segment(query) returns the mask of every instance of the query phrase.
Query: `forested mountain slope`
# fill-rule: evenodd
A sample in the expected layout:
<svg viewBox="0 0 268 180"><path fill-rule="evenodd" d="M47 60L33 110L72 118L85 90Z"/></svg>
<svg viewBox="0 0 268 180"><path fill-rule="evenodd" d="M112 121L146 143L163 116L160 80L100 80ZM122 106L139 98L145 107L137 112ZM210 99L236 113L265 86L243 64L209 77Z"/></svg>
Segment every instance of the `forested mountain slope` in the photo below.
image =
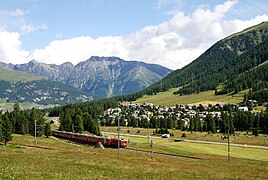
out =
<svg viewBox="0 0 268 180"><path fill-rule="evenodd" d="M264 22L260 24L252 27L221 40L215 44L194 61L188 65L171 73L161 80L140 92L129 96L122 97L123 100L134 100L146 94L151 95L162 91L166 91L171 88L181 87L175 94L185 95L210 90L215 90L219 84L223 84L224 86L236 79L242 74L263 63L268 59L268 22ZM220 93L226 93L231 91L222 92ZM265 65L264 68L268 68Z"/></svg>

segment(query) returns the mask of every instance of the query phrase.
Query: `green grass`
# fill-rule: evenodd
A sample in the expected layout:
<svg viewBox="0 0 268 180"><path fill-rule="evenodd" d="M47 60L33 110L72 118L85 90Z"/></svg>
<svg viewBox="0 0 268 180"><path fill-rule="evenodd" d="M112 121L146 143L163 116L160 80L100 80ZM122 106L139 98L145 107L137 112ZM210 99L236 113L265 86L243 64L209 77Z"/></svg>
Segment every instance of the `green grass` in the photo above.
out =
<svg viewBox="0 0 268 180"><path fill-rule="evenodd" d="M4 110L4 109L8 110L12 110L13 108L14 102L6 102L6 100L2 99L0 99L0 110ZM29 108L35 105L34 103L19 103L20 107L20 108L24 109L22 108Z"/></svg>
<svg viewBox="0 0 268 180"><path fill-rule="evenodd" d="M174 154L198 157L203 154L206 155L212 155L227 156L227 145L204 144L201 143L185 142L184 141L178 142L171 141L164 139L157 138L153 138L149 140L153 140L154 144L154 150L156 151ZM267 161L268 163L268 150L266 149L257 149L249 148L245 147L231 147L231 155L232 157L248 159ZM146 144L148 139L144 138L132 137L123 136L121 137L130 138L131 140L130 147L134 147L135 148L136 146L141 147L136 144ZM145 147L145 149L147 148L149 147Z"/></svg>
<svg viewBox="0 0 268 180"><path fill-rule="evenodd" d="M232 157L230 163L228 163L226 156L218 155L223 153L227 150L222 149L218 146L209 146L201 144L183 143L175 143L163 140L155 141L155 151L166 151L174 153L184 153L201 159L195 159L168 157L154 154L154 160L151 160L150 154L133 152L121 149L120 154L120 159L117 158L117 149L105 148L107 149L94 149L93 147L85 145L79 146L75 144L70 144L62 140L57 140L50 138L38 138L38 148L31 148L34 142L34 138L30 136L26 136L14 135L12 144L6 146L0 145L0 179L268 179L268 162L262 161L237 158ZM133 146L146 148L145 139L136 138L131 140ZM232 149L231 153L243 153L245 149ZM252 151L252 155L261 153L257 151Z"/></svg>
<svg viewBox="0 0 268 180"><path fill-rule="evenodd" d="M209 134L206 132L192 132L177 130L169 130L170 133L174 135L173 138L176 138L181 139L183 133L185 133L188 140L189 139L196 140L209 141L216 142L227 143L227 139L223 139L224 135L224 134L220 133L214 134ZM231 135L232 143L246 145L244 144L250 145L267 146L268 148L268 135L266 134L259 134L259 136L253 136L251 131L248 135L246 132L236 132L235 135ZM147 136L147 134L152 135L155 130L156 129L139 128L125 127L121 127L121 133L124 134L140 135ZM101 131L104 132L111 132L116 133L117 131L117 127L101 127ZM116 137L116 135L115 135L111 137ZM140 133L136 132L140 131Z"/></svg>
<svg viewBox="0 0 268 180"><path fill-rule="evenodd" d="M175 106L177 104L193 104L206 103L214 105L218 103L232 103L237 104L243 101L243 98L244 94L249 90L242 91L237 94L231 95L232 94L222 95L217 95L219 96L214 95L214 91L210 91L202 92L197 94L181 96L179 95L173 95L173 94L177 89L176 87L165 92L161 92L156 95L149 96L147 95L131 103L145 103L145 102L149 103L149 102L154 104L155 105Z"/></svg>
<svg viewBox="0 0 268 180"><path fill-rule="evenodd" d="M266 109L266 107L264 106L257 106L253 108L253 112L259 112L267 110Z"/></svg>
<svg viewBox="0 0 268 180"><path fill-rule="evenodd" d="M20 81L25 82L34 80L38 80L45 79L44 77L32 75L24 72L19 71L15 71L7 69L0 67L0 80L2 80L16 82Z"/></svg>

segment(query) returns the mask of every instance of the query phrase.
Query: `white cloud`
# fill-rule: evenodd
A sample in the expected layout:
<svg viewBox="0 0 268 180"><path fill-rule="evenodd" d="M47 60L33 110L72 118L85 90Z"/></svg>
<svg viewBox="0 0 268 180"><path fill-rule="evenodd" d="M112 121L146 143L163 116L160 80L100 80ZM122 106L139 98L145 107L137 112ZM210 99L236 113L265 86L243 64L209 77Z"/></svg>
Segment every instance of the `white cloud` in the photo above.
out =
<svg viewBox="0 0 268 180"><path fill-rule="evenodd" d="M86 36L82 36L80 37L76 37L71 39L63 40L56 40L51 42L48 46L43 49L37 49L29 56L28 60L35 59L42 62L49 63L55 63L60 64L69 61L75 64L79 63L81 61L88 59L91 55L104 56L113 56L126 57L126 53L123 47L123 38L118 36L119 37L102 37L95 39L90 38L92 37Z"/></svg>
<svg viewBox="0 0 268 180"><path fill-rule="evenodd" d="M230 19L226 20L225 15L235 7L237 1L229 0L222 4L217 5L212 9L208 9L204 6L200 6L190 14L186 14L181 11L177 11L170 20L155 26L147 26L142 29L127 36L106 36L95 38L88 36L75 37L70 39L60 40L55 40L51 42L44 48L34 50L27 58L27 60L35 59L40 62L60 64L69 61L76 64L93 56L116 56L128 60L141 60L150 63L160 64L173 69L181 68L199 56L212 45L219 40L231 34L242 30L246 28L268 20L268 14L260 15L248 20ZM12 48L22 59L28 52L21 50L19 38L17 36L17 45ZM5 52L0 52L1 57L4 58L3 53ZM30 27L28 31L32 31Z"/></svg>
<svg viewBox="0 0 268 180"><path fill-rule="evenodd" d="M20 32L23 34L30 33L41 30L47 30L48 28L49 27L45 24L43 24L39 26L35 26L27 23L23 23L20 27Z"/></svg>
<svg viewBox="0 0 268 180"><path fill-rule="evenodd" d="M14 10L4 10L0 12L1 17L2 16L6 16L15 17L23 16L29 13L29 11L26 11L21 9L18 9Z"/></svg>
<svg viewBox="0 0 268 180"><path fill-rule="evenodd" d="M29 56L29 52L22 49L21 48L22 42L20 41L20 37L19 33L3 31L1 32L0 33L0 61L4 60L5 62L10 63L24 63L26 62L26 58Z"/></svg>
<svg viewBox="0 0 268 180"><path fill-rule="evenodd" d="M31 12L25 10L19 9L15 9L17 10L0 10L0 30L2 31L6 30L19 31L21 35L22 34L25 34L35 32L41 30L47 30L48 28L49 27L45 24L44 23L40 25L34 25L28 22L27 21L25 15Z"/></svg>

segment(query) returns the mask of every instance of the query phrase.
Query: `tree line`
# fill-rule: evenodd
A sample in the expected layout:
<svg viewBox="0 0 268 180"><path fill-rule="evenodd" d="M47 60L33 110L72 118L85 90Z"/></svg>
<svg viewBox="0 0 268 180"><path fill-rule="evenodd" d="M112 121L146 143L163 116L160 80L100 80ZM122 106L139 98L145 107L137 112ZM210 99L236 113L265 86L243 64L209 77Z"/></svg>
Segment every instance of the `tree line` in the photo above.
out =
<svg viewBox="0 0 268 180"><path fill-rule="evenodd" d="M35 120L38 128L37 131L37 136L41 136L45 134L46 136L50 136L51 134L50 124L49 123L45 123L44 115L41 111L34 109L26 111L24 111L20 110L19 104L15 103L13 107L13 111L11 112L5 112L4 114L0 112L0 141L4 141L5 145L8 141L12 140L12 133L20 134L24 135L29 134L34 136L35 132Z"/></svg>
<svg viewBox="0 0 268 180"><path fill-rule="evenodd" d="M59 130L71 132L75 132L82 133L83 131L87 131L96 135L101 135L98 122L97 120L93 120L92 116L87 112L83 112L80 108L66 108L65 110L61 112L60 117L60 125Z"/></svg>
<svg viewBox="0 0 268 180"><path fill-rule="evenodd" d="M103 115L104 110L117 107L119 103L118 99L114 98L110 98L106 99L93 101L83 102L78 103L70 104L63 106L43 110L43 112L49 112L49 116L53 117L54 116L59 116L60 118L60 125L59 130L62 130L72 132L72 131L82 133L80 132L87 131L96 135L101 135L100 131L99 126L98 120L101 115Z"/></svg>

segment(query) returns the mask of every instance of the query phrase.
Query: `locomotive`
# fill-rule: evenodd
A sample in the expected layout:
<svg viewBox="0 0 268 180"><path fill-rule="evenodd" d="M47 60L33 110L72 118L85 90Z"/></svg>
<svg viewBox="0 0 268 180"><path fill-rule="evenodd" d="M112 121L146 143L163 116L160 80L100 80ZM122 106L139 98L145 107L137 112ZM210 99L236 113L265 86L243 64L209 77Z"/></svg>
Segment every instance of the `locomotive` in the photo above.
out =
<svg viewBox="0 0 268 180"><path fill-rule="evenodd" d="M76 133L63 131L53 130L52 133L53 136L62 138L67 139L78 141L91 144L96 144L99 142L101 142L103 146L108 147L118 147L118 139L104 136L97 136L93 135L83 134ZM121 139L119 141L119 147L124 148L127 146L128 142L128 141Z"/></svg>

